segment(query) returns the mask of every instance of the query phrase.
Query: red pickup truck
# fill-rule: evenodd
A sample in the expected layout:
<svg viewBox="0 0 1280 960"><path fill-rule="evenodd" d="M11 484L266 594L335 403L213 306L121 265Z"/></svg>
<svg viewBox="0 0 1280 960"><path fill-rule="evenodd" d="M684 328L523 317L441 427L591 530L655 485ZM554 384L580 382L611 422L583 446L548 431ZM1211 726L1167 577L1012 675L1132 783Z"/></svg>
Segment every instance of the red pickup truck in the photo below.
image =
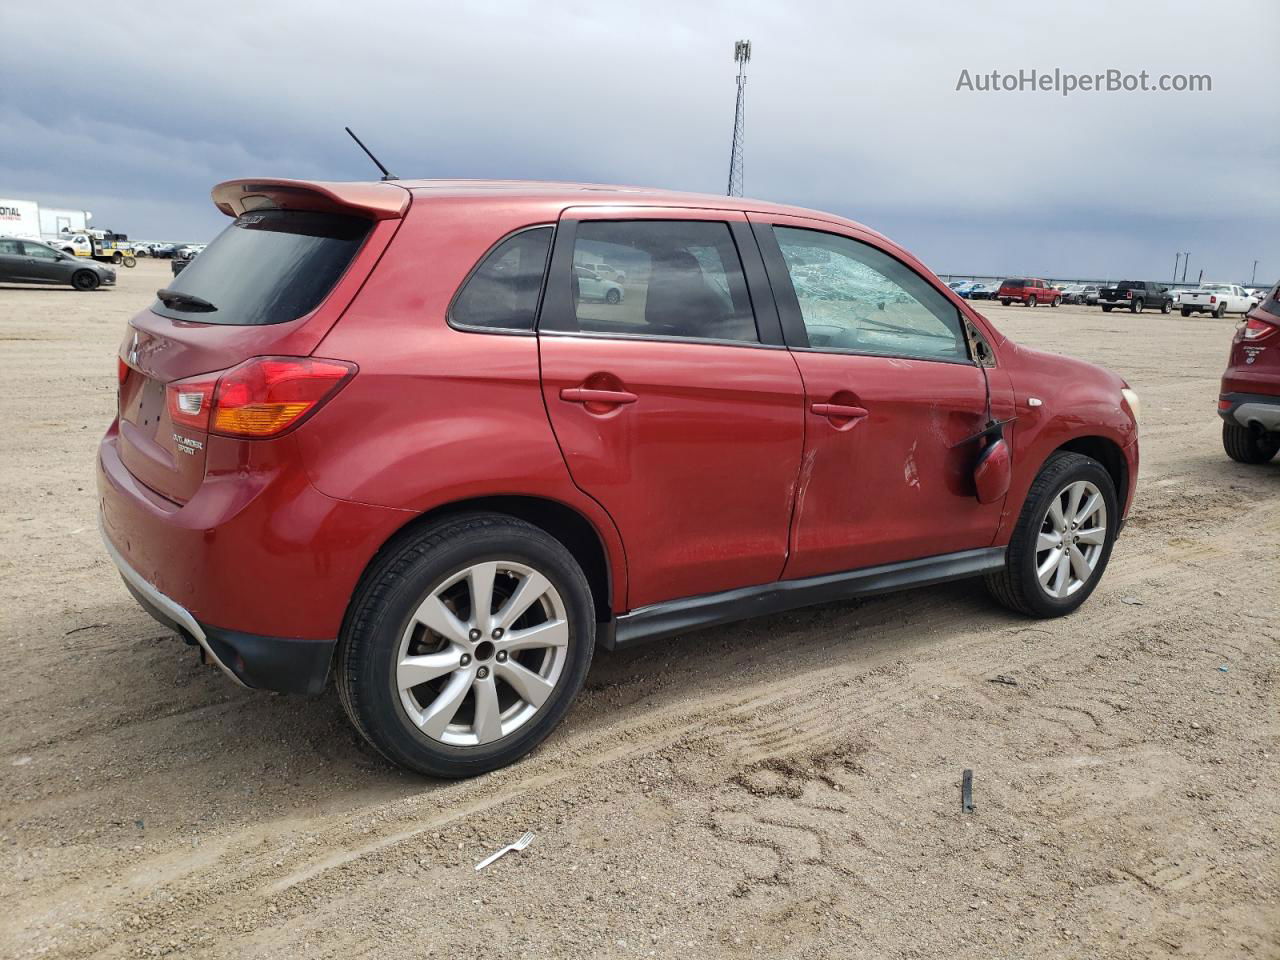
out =
<svg viewBox="0 0 1280 960"><path fill-rule="evenodd" d="M1021 301L1025 306L1034 307L1045 302L1056 308L1062 301L1062 291L1041 279L1035 278L1016 278L1004 280L996 294L1002 305L1007 306L1014 301Z"/></svg>

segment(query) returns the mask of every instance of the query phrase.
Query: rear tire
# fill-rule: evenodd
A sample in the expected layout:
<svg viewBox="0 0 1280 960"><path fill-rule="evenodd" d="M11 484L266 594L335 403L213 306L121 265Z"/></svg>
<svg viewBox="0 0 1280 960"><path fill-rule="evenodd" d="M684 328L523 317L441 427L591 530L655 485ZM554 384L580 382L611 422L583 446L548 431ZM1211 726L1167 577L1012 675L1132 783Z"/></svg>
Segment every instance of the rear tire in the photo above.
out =
<svg viewBox="0 0 1280 960"><path fill-rule="evenodd" d="M501 514L469 514L442 521L394 542L367 575L353 600L340 640L335 671L340 700L359 733L391 762L427 775L453 778L477 775L510 764L536 747L562 720L583 683L592 658L596 618L590 588L578 563L560 542L532 524ZM529 611L504 622L505 602L535 590ZM528 644L531 633L553 625L556 642ZM471 609L474 598L490 594L489 610Z"/></svg>
<svg viewBox="0 0 1280 960"><path fill-rule="evenodd" d="M100 284L100 278L96 272L89 270L79 270L71 277L71 285L77 290L84 292L88 292L96 290Z"/></svg>
<svg viewBox="0 0 1280 960"><path fill-rule="evenodd" d="M1236 462L1253 465L1258 465L1270 462L1280 450L1280 434L1269 434L1231 422L1223 422L1223 446L1228 456Z"/></svg>
<svg viewBox="0 0 1280 960"><path fill-rule="evenodd" d="M1000 301L1002 306L1009 307L1011 300L1007 298L1002 298Z"/></svg>
<svg viewBox="0 0 1280 960"><path fill-rule="evenodd" d="M1142 313L1145 308L1145 303L1143 299L1137 298L1131 302L1130 309L1132 313Z"/></svg>
<svg viewBox="0 0 1280 960"><path fill-rule="evenodd" d="M1227 311L1225 302L1219 304L1217 308L1214 312L1214 316L1219 319L1225 317Z"/></svg>
<svg viewBox="0 0 1280 960"><path fill-rule="evenodd" d="M1085 601L1095 588L1105 571L1118 529L1119 509L1116 493L1110 474L1095 459L1076 453L1059 452L1050 456L1029 490L1007 549L1004 569L986 576L987 589L998 602L1009 609L1034 617L1049 618L1071 613ZM1064 521L1063 539L1101 528L1102 543L1072 547L1083 556L1091 552L1091 546L1098 546L1087 576L1060 597L1041 584L1040 571L1047 563L1052 584L1057 565L1053 560L1057 548L1041 546L1055 536L1053 518L1049 515L1056 502ZM1102 528L1072 527L1068 516L1071 492L1075 489L1096 491L1105 515ZM1091 499L1079 502L1080 520L1097 520L1097 511L1086 512ZM1074 557L1068 552L1066 579L1072 582L1078 575Z"/></svg>
<svg viewBox="0 0 1280 960"><path fill-rule="evenodd" d="M1113 305L1103 305L1101 310L1105 313L1110 313L1113 309Z"/></svg>
<svg viewBox="0 0 1280 960"><path fill-rule="evenodd" d="M1186 318L1190 316L1192 311L1188 308L1184 307L1180 310L1182 317Z"/></svg>

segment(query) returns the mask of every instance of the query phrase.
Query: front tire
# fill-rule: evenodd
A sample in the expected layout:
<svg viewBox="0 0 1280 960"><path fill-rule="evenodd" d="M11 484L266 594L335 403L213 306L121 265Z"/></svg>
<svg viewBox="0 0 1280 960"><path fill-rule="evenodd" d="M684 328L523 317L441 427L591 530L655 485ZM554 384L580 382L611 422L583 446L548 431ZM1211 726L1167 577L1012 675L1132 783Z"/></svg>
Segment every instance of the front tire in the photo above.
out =
<svg viewBox="0 0 1280 960"><path fill-rule="evenodd" d="M75 289L84 292L88 292L96 290L100 284L100 279L97 273L91 270L79 270L72 276L71 283Z"/></svg>
<svg viewBox="0 0 1280 960"><path fill-rule="evenodd" d="M1027 296L1024 301L1024 305L1029 308L1037 306L1037 299L1033 296Z"/></svg>
<svg viewBox="0 0 1280 960"><path fill-rule="evenodd" d="M336 670L340 700L359 733L391 762L433 777L467 777L508 765L535 748L560 723L584 681L593 654L595 619L590 586L575 559L560 542L532 524L500 514L469 514L438 523L394 543L367 576L356 595L340 639Z"/></svg>
<svg viewBox="0 0 1280 960"><path fill-rule="evenodd" d="M1009 543L1004 569L986 576L987 589L1000 604L1029 616L1045 618L1061 616L1073 612L1089 597L1104 573L1118 529L1119 509L1114 483L1106 470L1095 459L1072 452L1057 452L1050 457L1031 486Z"/></svg>
<svg viewBox="0 0 1280 960"><path fill-rule="evenodd" d="M1172 312L1172 306L1173 306L1171 301L1164 301L1161 306L1161 313L1167 315Z"/></svg>
<svg viewBox="0 0 1280 960"><path fill-rule="evenodd" d="M606 302L611 305L615 305L619 303L621 299L621 295L619 291L614 289L611 289L607 291L605 298Z"/></svg>
<svg viewBox="0 0 1280 960"><path fill-rule="evenodd" d="M1237 462L1253 465L1260 465L1270 462L1280 450L1280 434L1269 434L1231 422L1224 422L1222 439L1225 451L1230 458Z"/></svg>
<svg viewBox="0 0 1280 960"><path fill-rule="evenodd" d="M1059 307L1062 302L1062 298L1056 296L1051 302L1051 307L1055 308Z"/></svg>

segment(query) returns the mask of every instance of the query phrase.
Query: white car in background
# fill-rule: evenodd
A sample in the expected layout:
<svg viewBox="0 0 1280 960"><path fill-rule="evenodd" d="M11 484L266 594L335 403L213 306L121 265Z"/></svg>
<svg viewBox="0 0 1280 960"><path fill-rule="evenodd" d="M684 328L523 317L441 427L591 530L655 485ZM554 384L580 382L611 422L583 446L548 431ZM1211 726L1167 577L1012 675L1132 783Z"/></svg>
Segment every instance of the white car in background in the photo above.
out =
<svg viewBox="0 0 1280 960"><path fill-rule="evenodd" d="M1246 313L1257 302L1239 285L1223 283L1204 283L1194 290L1184 292L1176 302L1180 306L1182 316L1186 317L1193 313L1209 313L1220 318L1229 313Z"/></svg>
<svg viewBox="0 0 1280 960"><path fill-rule="evenodd" d="M602 301L609 304L616 304L622 301L624 294L622 286L618 283L581 264L576 264L573 269L578 298L583 301Z"/></svg>

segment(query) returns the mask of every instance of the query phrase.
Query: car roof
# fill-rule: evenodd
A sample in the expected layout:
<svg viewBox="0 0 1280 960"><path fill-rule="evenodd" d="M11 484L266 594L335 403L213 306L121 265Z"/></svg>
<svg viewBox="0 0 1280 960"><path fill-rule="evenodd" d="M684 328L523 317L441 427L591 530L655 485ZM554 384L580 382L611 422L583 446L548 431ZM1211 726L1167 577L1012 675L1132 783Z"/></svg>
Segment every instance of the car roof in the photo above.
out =
<svg viewBox="0 0 1280 960"><path fill-rule="evenodd" d="M313 191L379 218L401 216L407 206L404 189L416 199L489 199L501 202L525 201L557 208L576 206L654 206L766 213L814 219L846 226L892 244L885 236L861 223L828 212L763 200L646 187L575 182L520 180L412 179L389 181L324 182L267 178L241 178L216 185L212 191L213 199L223 212L235 216L247 209L241 198L275 189Z"/></svg>

